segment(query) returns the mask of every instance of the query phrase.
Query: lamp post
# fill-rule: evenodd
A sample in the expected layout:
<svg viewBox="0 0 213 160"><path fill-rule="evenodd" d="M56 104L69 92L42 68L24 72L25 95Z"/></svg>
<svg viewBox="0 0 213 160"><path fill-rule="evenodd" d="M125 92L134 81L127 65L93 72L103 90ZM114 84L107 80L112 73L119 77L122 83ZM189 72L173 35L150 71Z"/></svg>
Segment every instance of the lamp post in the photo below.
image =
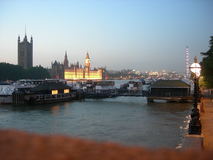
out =
<svg viewBox="0 0 213 160"><path fill-rule="evenodd" d="M191 115L191 119L189 125L189 134L201 134L201 127L200 116L199 109L197 107L199 91L199 80L198 82L199 78L201 69L201 67L197 60L197 57L194 58L194 63L190 65L190 70L192 73L194 81L194 100L193 107Z"/></svg>

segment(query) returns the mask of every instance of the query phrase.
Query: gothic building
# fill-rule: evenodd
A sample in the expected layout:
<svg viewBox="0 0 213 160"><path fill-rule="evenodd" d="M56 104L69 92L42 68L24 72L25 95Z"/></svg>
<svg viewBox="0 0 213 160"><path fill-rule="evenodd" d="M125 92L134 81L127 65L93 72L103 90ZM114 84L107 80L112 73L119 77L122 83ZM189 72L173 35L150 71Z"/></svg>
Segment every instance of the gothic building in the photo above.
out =
<svg viewBox="0 0 213 160"><path fill-rule="evenodd" d="M26 34L25 35L25 36L22 42L20 42L20 36L18 36L18 65L22 66L25 69L29 68L33 66L33 40L32 36L30 42L28 42Z"/></svg>
<svg viewBox="0 0 213 160"><path fill-rule="evenodd" d="M63 79L64 77L64 64L59 63L61 62L54 61L56 62L51 63L51 67L50 74L52 78L57 79Z"/></svg>
<svg viewBox="0 0 213 160"><path fill-rule="evenodd" d="M102 80L104 76L103 75L103 69L91 69L90 62L90 58L88 53L87 52L85 60L84 67L77 62L76 64L71 64L70 67L64 69L64 79L67 80ZM67 57L66 53L64 62L66 61Z"/></svg>
<svg viewBox="0 0 213 160"><path fill-rule="evenodd" d="M64 69L68 68L69 66L69 62L67 56L67 51L65 51L65 53L64 62L61 63L55 60L55 61L51 63L51 67L50 72L51 78L56 79L64 79Z"/></svg>

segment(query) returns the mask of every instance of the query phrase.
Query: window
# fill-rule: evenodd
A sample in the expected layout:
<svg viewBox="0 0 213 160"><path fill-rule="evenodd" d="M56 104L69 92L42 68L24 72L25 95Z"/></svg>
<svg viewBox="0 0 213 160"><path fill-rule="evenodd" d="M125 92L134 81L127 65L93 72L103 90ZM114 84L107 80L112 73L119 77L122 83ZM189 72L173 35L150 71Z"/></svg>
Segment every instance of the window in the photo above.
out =
<svg viewBox="0 0 213 160"><path fill-rule="evenodd" d="M52 90L52 95L54 95L58 94L58 90Z"/></svg>
<svg viewBox="0 0 213 160"><path fill-rule="evenodd" d="M69 93L69 89L64 89L64 93L67 94L65 93Z"/></svg>

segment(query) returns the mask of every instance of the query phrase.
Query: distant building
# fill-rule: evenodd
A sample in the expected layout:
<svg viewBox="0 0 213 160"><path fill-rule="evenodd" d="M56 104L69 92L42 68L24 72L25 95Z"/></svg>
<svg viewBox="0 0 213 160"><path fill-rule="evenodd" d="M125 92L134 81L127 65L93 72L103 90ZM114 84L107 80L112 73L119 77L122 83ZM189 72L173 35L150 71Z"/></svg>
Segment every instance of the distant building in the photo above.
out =
<svg viewBox="0 0 213 160"><path fill-rule="evenodd" d="M25 36L22 42L20 42L20 36L18 36L18 65L22 66L25 69L29 68L33 66L33 40L32 36L30 42L28 42L26 34L25 35Z"/></svg>
<svg viewBox="0 0 213 160"><path fill-rule="evenodd" d="M90 58L88 52L86 55L84 66L83 68L77 61L77 64L70 64L72 65L68 68L65 68L64 73L64 79L69 80L102 80L104 77L104 70L99 68L100 69L93 69L92 71L90 64ZM65 54L65 59L67 58Z"/></svg>
<svg viewBox="0 0 213 160"><path fill-rule="evenodd" d="M51 78L58 79L64 79L64 64L62 64L59 62L55 61L55 62L51 64L51 68L50 72Z"/></svg>

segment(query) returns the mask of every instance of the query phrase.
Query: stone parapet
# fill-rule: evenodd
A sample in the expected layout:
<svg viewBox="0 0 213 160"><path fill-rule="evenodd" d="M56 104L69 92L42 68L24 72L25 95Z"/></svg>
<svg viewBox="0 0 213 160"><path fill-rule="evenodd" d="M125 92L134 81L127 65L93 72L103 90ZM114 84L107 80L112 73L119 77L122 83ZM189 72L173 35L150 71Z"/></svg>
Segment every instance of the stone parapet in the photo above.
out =
<svg viewBox="0 0 213 160"><path fill-rule="evenodd" d="M153 150L140 147L131 147L123 146L118 144L110 143L99 143L91 141L78 139L59 135L41 135L12 130L0 130L0 159L5 160L144 160L183 160L191 160L189 159L198 160L211 160L213 156L213 152L209 151L187 150L181 151L177 150L165 149L159 149Z"/></svg>

